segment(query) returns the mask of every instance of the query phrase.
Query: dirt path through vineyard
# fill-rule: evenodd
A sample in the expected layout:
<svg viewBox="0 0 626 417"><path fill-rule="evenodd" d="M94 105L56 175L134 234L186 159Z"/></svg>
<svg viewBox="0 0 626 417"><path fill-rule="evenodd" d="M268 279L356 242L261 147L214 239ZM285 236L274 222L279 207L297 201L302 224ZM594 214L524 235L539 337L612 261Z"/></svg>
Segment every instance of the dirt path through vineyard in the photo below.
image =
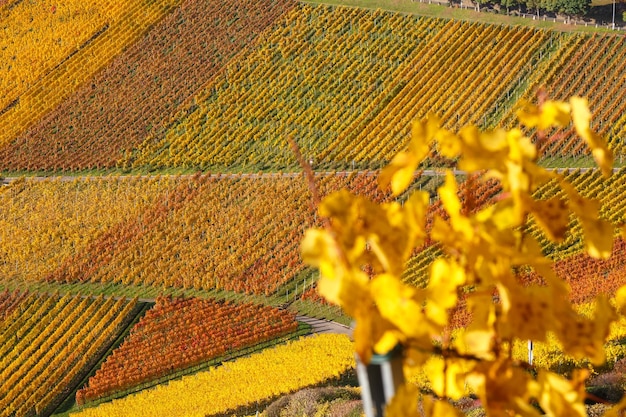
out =
<svg viewBox="0 0 626 417"><path fill-rule="evenodd" d="M343 334L347 335L352 339L353 330L349 327L336 322L304 316L297 316L295 320L308 324L312 326L312 332L316 334L328 333L337 334Z"/></svg>

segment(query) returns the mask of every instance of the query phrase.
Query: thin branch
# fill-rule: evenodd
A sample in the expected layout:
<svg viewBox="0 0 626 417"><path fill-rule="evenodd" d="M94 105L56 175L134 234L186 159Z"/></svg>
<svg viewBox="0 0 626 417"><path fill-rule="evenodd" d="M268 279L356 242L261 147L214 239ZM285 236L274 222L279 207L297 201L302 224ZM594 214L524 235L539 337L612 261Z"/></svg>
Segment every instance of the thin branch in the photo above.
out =
<svg viewBox="0 0 626 417"><path fill-rule="evenodd" d="M321 198L316 184L315 179L314 173L312 168L308 161L304 158L301 152L297 143L292 136L288 136L288 141L293 152L299 164L302 168L307 184L312 196L312 202L313 210L317 210L321 202ZM327 227L328 220L324 218L322 220Z"/></svg>

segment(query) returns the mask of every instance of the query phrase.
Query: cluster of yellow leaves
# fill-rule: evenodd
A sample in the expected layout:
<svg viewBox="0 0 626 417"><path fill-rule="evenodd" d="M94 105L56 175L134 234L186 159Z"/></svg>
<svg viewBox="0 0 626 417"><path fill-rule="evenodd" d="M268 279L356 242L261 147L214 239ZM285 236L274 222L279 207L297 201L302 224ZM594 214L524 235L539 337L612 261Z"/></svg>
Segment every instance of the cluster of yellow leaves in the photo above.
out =
<svg viewBox="0 0 626 417"><path fill-rule="evenodd" d="M146 391L71 415L83 417L98 416L114 417L119 416L202 416L218 414L223 415L243 407L247 407L288 393L338 377L347 370L354 367L353 343L344 335L327 335L309 337L244 358L223 365Z"/></svg>
<svg viewBox="0 0 626 417"><path fill-rule="evenodd" d="M489 415L539 416L535 403L550 415L584 417L584 374L575 374L571 381L512 357L512 345L518 340L546 341L549 335L555 335L566 354L575 359L587 358L594 365L605 361L604 343L612 325L624 311L626 286L617 293L617 309L606 298L598 297L592 319L577 312L569 301L569 286L554 273L536 238L524 231L532 217L551 241L564 240L572 214L581 222L588 255L597 258L609 257L615 232L613 225L599 217L599 202L582 196L561 174L537 166L538 150L521 128L483 132L470 125L456 133L442 128L440 120L432 116L424 121L414 121L409 149L397 155L381 173L378 181L383 190L390 186L395 197L403 193L412 181L418 166L435 148L439 155L456 160L459 168L479 180L498 179L503 190L500 200L477 211L459 198L456 177L460 172L446 171L445 184L437 190L447 216L435 215L431 229L426 229L427 194L415 192L402 204L394 202L379 205L344 191L328 196L319 207L320 214L329 219L327 228L308 231L301 247L305 261L320 268L319 293L340 306L356 320L355 342L358 355L367 363L372 353L385 353L400 343L405 351L405 367L412 372L421 368L429 377L434 399L425 398L419 408L427 415L456 415L456 411L443 400L461 398L469 389L478 395ZM545 101L539 105L523 103L517 114L522 125L540 131L567 127L572 121L577 134L588 144L605 177L612 174L612 155L602 138L590 128L590 114L586 100L576 97L567 102ZM409 255L428 238L438 244L445 255L433 262L427 287L419 290L400 281L400 275ZM457 305L460 291L467 292L467 302L474 319L454 341L444 331L449 319L449 310ZM410 415L405 404L417 415L416 392L402 390L390 408L390 415ZM534 191L549 182L557 182L567 198L534 199ZM517 273L522 270L533 270L543 277L543 285L521 285ZM367 264L374 270L370 277L365 271Z"/></svg>

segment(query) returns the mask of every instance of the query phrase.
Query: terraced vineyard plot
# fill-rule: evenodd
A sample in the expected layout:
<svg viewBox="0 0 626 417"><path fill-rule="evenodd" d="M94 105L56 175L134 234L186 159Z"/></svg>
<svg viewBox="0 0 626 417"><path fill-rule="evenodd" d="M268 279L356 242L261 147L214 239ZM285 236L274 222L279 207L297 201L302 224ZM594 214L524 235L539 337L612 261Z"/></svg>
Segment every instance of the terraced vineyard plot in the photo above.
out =
<svg viewBox="0 0 626 417"><path fill-rule="evenodd" d="M169 0L162 2L147 2L139 0L125 0L117 2L101 1L94 6L85 8L84 2L65 2L57 8L57 4L49 1L42 2L20 1L15 9L28 22L25 26L20 19L15 19L21 29L17 33L24 31L25 40L18 39L18 49L24 43L35 56L43 55L46 51L59 49L58 44L63 47L53 61L37 72L34 81L26 81L19 92L12 92L6 100L14 100L8 107L0 106L0 146L6 145L62 102L96 73L110 63L112 59L141 37L149 27L159 21L180 0ZM68 24L67 33L55 32L55 21L47 16L56 15L57 10L62 13L57 20L71 20ZM25 62L15 70L21 73L29 71L31 60L26 58ZM49 45L43 46L36 41L38 35ZM45 147L59 146L56 142ZM22 11L31 6L33 10ZM8 35L9 43L13 38ZM41 5L48 6L42 10Z"/></svg>
<svg viewBox="0 0 626 417"><path fill-rule="evenodd" d="M294 331L297 327L295 314L273 308L249 304L238 305L194 298L186 299L158 298L155 307L151 309L131 331L130 335L119 348L114 351L94 376L89 379L88 385L79 391L76 396L78 405L95 400L198 364L231 352L263 342Z"/></svg>
<svg viewBox="0 0 626 417"><path fill-rule="evenodd" d="M134 218L158 200L159 196L175 187L175 179L168 178L144 180L133 178L116 179L104 177L96 179L66 181L59 179L40 181L22 179L0 188L0 280L18 280L35 281L43 279L70 258L89 248L92 240L102 239L110 228ZM89 269L83 269L82 274L87 273Z"/></svg>
<svg viewBox="0 0 626 417"><path fill-rule="evenodd" d="M89 247L64 261L62 265L46 277L48 281L67 282L86 281L201 289L223 289L242 293L272 295L304 269L299 252L299 243L305 228L315 220L307 187L300 176L269 176L249 177L233 175L182 177L178 186L134 219L119 225L92 242ZM324 194L346 185L359 192L378 193L374 176L365 173L347 176L333 175L319 175L320 189Z"/></svg>
<svg viewBox="0 0 626 417"><path fill-rule="evenodd" d="M65 170L120 166L151 169L168 167L231 170L234 166L246 170L292 167L296 165L286 139L293 136L307 158L321 166L368 167L380 165L405 144L410 121L432 112L439 114L448 128L474 123L492 127L508 112L518 94L530 98L546 79L550 96L589 95L603 134L607 133L616 147L625 131L622 66L620 37L574 35L538 30L406 16L394 13L336 7L296 5L288 0L240 5L227 0L217 3L171 0L168 7L148 15L158 23L140 40L141 29L103 52L123 25L130 25L143 10L129 0L129 6L91 43L80 49L0 113L0 143L12 143L0 149L0 169ZM569 141L570 133L550 139L547 154L583 152L581 143ZM123 54L92 79L85 81L127 46ZM589 60L594 70L577 66ZM71 89L61 80L73 80ZM44 117L44 113L58 105L55 111ZM198 69L198 60L207 68ZM37 125L23 131L38 119Z"/></svg>
<svg viewBox="0 0 626 417"><path fill-rule="evenodd" d="M539 52L548 47L551 33L519 27L507 27L455 21L451 21L413 56L400 76L402 89L367 123L348 126L340 138L320 154L321 160L357 161L387 161L405 146L408 140L411 120L425 118L430 112L438 115L442 120L444 126L455 130L467 124L485 124L497 111L497 105L504 106L506 101L522 79L532 72L532 64L540 59Z"/></svg>
<svg viewBox="0 0 626 417"><path fill-rule="evenodd" d="M51 412L66 395L72 384L77 384L93 362L109 345L119 333L123 322L127 320L137 301L129 302L123 299L86 298L68 295L62 296L31 295L25 298L16 309L3 320L0 338L0 415L18 417Z"/></svg>
<svg viewBox="0 0 626 417"><path fill-rule="evenodd" d="M532 98L539 87L543 88L546 95L552 99L565 100L574 95L582 96L588 98L590 108L592 112L593 128L608 139L610 145L616 153L623 156L625 151L623 143L626 136L626 75L626 62L623 58L626 51L626 46L622 36L608 35L576 35L562 43L560 50L535 73L523 98ZM572 128L564 132L558 132L548 138L543 146L544 154L551 156L581 155L589 153L585 144L575 133ZM510 113L505 119L505 124L511 124L514 118Z"/></svg>
<svg viewBox="0 0 626 417"><path fill-rule="evenodd" d="M297 167L286 138L293 138L318 171L349 168L351 172L315 175L321 196L344 187L382 203L393 198L377 187L376 175L356 169L377 169L407 142L411 120L434 110L451 129L469 123L494 126L520 96L531 98L545 78L549 96L589 95L596 119L620 156L625 129L623 37L578 35L417 17L379 11L297 4L292 0L138 1L82 3L41 0L0 0L0 41L0 170L77 170L113 167L151 172L174 167L175 171L254 172ZM280 303L301 297L316 281L302 263L299 246L305 229L320 224L306 182L299 174L193 175L179 177L19 180L0 188L0 288L26 288L30 291L0 291L0 417L48 414L80 382L125 321L136 315L136 301L38 293L52 289L215 295ZM296 325L291 314L273 308L177 298L161 299L76 397L80 404L104 401L216 363L240 348L289 333ZM353 365L354 348L345 339L310 339L205 372L87 411L86 415L246 414L278 396L307 386L335 380ZM609 261L592 261L582 253L582 228L577 223L563 244L551 244L535 224L527 228L556 262L556 274L568 279L581 310L596 293L611 293L623 283L625 242L618 239ZM583 194L597 197L602 215L615 223L624 222L624 171L602 184L598 172L567 174ZM442 251L427 241L407 264L403 280L424 287L431 262ZM498 185L486 182L473 192L459 191L465 210L474 210L499 195ZM552 136L543 146L548 155L583 154L584 149L566 133ZM435 201L438 177L417 178L411 189L427 189ZM621 345L625 334L623 327L611 335L613 346ZM537 192L544 200L557 194L548 184ZM445 215L436 201L427 216ZM460 310L454 320L456 327L468 323ZM624 355L622 348L611 351L613 358ZM289 308L308 309L297 301ZM442 162L435 154L430 164Z"/></svg>
<svg viewBox="0 0 626 417"><path fill-rule="evenodd" d="M337 379L348 370L355 367L354 358L354 348L352 342L345 335L317 335L264 351L188 377L108 403L70 415L83 417L98 416L139 415L161 416L166 415L174 417L179 416L231 415L240 410L245 410L237 414L254 414L253 405L265 403L284 394L294 392L305 387Z"/></svg>
<svg viewBox="0 0 626 417"><path fill-rule="evenodd" d="M0 277L6 284L18 280L74 283L88 281L205 289L219 288L240 292L271 295L295 277L303 268L299 253L299 241L305 227L315 221L308 190L301 176L235 176L129 177L105 177L97 179L55 180L18 180L0 189ZM375 198L387 198L377 190L374 175L354 173L350 175L319 175L319 187L322 194L347 186L361 193L370 193Z"/></svg>
<svg viewBox="0 0 626 417"><path fill-rule="evenodd" d="M178 188L138 217L135 221L122 225L93 243L92 247L68 261L50 276L50 280L73 282L79 280L173 287L212 289L217 288L259 294L271 294L283 283L291 278L299 261L297 249L298 239L293 233L301 232L310 217L306 190L302 179L285 177L247 179L237 176L224 178L204 176L200 177L186 177Z"/></svg>
<svg viewBox="0 0 626 417"><path fill-rule="evenodd" d="M273 1L233 1L229 0L211 1L185 0L147 33L144 37L131 45L108 66L85 84L71 97L25 132L19 135L10 145L0 152L0 169L9 170L29 169L46 170L70 170L100 167L114 167L123 154L141 143L149 133L159 135L179 106L219 72L221 68L241 50L253 44L256 36L295 4L289 0Z"/></svg>
<svg viewBox="0 0 626 417"><path fill-rule="evenodd" d="M162 140L148 139L126 163L136 167L146 166L159 167L175 166L222 169L234 164L249 167L279 167L292 166L296 163L287 140L290 135L297 141L306 157L318 162L320 153L354 121L362 117L370 117L380 110L381 102L394 95L398 82L411 60L444 25L442 20L421 18L377 11L370 11L348 8L299 5L279 21L271 30L263 33L257 45L229 64L224 72L195 96L194 110L182 115L175 121Z"/></svg>

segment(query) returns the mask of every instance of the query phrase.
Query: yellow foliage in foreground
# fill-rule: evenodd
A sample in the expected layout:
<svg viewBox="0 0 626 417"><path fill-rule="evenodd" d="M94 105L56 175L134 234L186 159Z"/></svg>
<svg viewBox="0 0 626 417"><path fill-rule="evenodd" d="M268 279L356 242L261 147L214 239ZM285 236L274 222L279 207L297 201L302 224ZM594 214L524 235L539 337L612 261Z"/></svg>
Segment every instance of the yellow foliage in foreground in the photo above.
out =
<svg viewBox="0 0 626 417"><path fill-rule="evenodd" d="M147 391L71 415L83 417L100 416L114 417L119 416L202 416L228 412L260 402L338 377L347 370L355 366L353 343L344 335L317 335L276 347L204 372L162 385Z"/></svg>
<svg viewBox="0 0 626 417"><path fill-rule="evenodd" d="M575 360L563 352L563 347L554 334L549 334L544 342L533 342L533 365L538 368L554 370L560 372L566 372L574 367L583 368L591 368L592 373L599 371L590 364L588 359ZM617 360L626 357L626 345L618 342L626 337L626 321L622 320L612 324L610 333L604 346L606 361L600 368L607 365L611 368ZM432 389L426 372L420 369L412 374L408 369L407 376L408 382L426 390ZM528 340L514 340L512 348L512 357L519 361L528 360L529 350ZM587 317L593 317L594 306L592 302L576 306L577 311ZM451 341L462 340L465 335L464 329L456 329L451 334ZM469 389L463 394L468 395L472 393Z"/></svg>
<svg viewBox="0 0 626 417"><path fill-rule="evenodd" d="M436 214L429 220L429 194L416 190L404 200L378 204L344 190L327 196L319 206L319 215L326 219L325 228L308 229L301 245L304 261L320 269L319 292L329 301L341 306L356 322L354 333L357 355L367 363L374 353L385 354L399 346L404 351L403 362L409 373L427 375L434 395L422 395L418 406L418 389L408 384L399 389L387 408L386 416L457 416L461 413L448 400L459 400L469 389L477 395L488 416L539 416L536 403L546 415L586 417L584 381L589 372L584 369L574 370L570 380L543 367L515 358L513 344L525 341L547 342L553 334L568 357L601 366L607 357L604 347L613 325L626 318L626 284L616 291L615 305L604 295L597 296L591 314L579 311L569 302L571 288L552 269L553 262L543 254L539 241L526 228L532 218L551 242L563 242L568 234L570 218L575 216L581 225L587 254L596 259L610 258L617 226L600 216L601 202L594 197L584 197L562 174L539 167L540 151L521 128L481 132L476 126L466 126L457 133L443 128L439 118L432 116L412 124L412 138L407 149L395 156L379 175L379 186L399 197L407 191L421 162L433 152L456 162L458 170L464 171L470 183L466 193L459 193L456 176L460 171L445 170L445 184L437 189L445 216ZM545 100L540 93L539 104L523 103L516 112L523 128L537 130L541 142L550 128L571 129L587 144L605 179L613 173L613 156L604 139L591 128L591 115L586 98L573 97L567 102ZM419 289L402 282L403 267L411 255L429 240L441 246L442 255L433 261L427 286ZM459 294L465 292L472 320L460 337L453 341L446 330L450 324L449 310L459 306ZM497 179L503 190L498 200L480 209L474 205L473 183ZM550 183L558 184L561 194L538 200L534 192ZM535 271L544 282L527 285L519 278L522 270ZM614 417L626 409L626 398L604 415Z"/></svg>

